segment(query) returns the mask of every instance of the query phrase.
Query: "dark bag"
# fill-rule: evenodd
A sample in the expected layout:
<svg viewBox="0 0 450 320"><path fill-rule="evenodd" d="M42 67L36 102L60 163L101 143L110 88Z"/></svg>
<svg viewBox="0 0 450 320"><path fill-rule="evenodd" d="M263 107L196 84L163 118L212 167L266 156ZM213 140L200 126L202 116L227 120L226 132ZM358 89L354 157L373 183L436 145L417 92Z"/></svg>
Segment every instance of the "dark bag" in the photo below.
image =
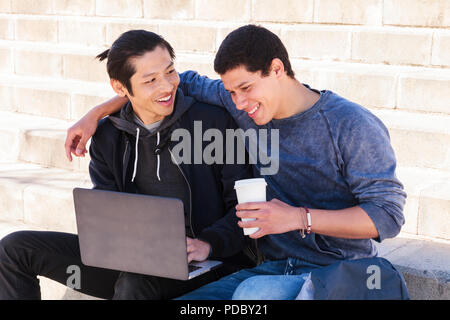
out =
<svg viewBox="0 0 450 320"><path fill-rule="evenodd" d="M404 279L401 273L385 258L376 257L336 262L328 266L316 269L311 272L311 280L314 286L314 299L321 300L409 300L410 298Z"/></svg>

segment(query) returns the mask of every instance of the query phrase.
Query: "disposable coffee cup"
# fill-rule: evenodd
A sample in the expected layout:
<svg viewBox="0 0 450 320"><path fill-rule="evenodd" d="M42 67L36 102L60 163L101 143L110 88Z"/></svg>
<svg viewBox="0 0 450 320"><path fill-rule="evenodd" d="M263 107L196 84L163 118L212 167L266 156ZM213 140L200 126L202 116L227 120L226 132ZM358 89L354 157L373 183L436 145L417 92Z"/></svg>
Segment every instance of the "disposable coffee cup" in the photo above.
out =
<svg viewBox="0 0 450 320"><path fill-rule="evenodd" d="M254 202L266 202L266 187L267 183L265 182L264 178L255 178L249 179L239 180L235 181L234 189L236 190L237 198L239 204L243 203ZM259 230L259 228L256 227L252 228L243 228L244 235L250 235ZM242 219L242 221L251 221L256 219Z"/></svg>

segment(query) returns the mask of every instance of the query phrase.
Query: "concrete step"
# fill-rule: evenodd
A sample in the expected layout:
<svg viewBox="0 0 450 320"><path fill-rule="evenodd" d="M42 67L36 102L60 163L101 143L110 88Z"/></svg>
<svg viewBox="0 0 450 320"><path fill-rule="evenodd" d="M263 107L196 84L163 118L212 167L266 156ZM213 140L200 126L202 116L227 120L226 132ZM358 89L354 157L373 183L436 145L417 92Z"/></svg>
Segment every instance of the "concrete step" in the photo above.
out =
<svg viewBox="0 0 450 320"><path fill-rule="evenodd" d="M450 240L450 183L450 173L438 170L410 167L399 167L397 170L397 176L404 185L407 193L407 198L404 213L406 222L401 231L413 234L445 239Z"/></svg>
<svg viewBox="0 0 450 320"><path fill-rule="evenodd" d="M439 46L440 40L449 37L446 28L439 29L378 25L364 26L352 24L332 25L312 22L289 24L271 23L280 21L270 19L261 23L281 37L293 58L330 59L344 61L363 61L369 63L376 63L449 66L449 62L445 55L445 46ZM176 51L216 52L220 43L230 31L242 25L242 22L232 19L225 21L211 18L211 11L206 16L196 20L170 19L158 18L146 19L141 16L118 17L115 13L105 16L64 16L14 13L0 14L0 19L7 29L3 34L3 39L38 41L66 43L78 43L93 46L111 43L122 32L129 29L145 29L161 33L174 47ZM118 12L121 16L124 11ZM216 2L213 6L219 6Z"/></svg>
<svg viewBox="0 0 450 320"><path fill-rule="evenodd" d="M34 164L19 162L2 162L0 165L0 220L22 223L44 229L75 233L77 229L73 203L72 191L74 187L80 187L91 188L92 186L88 174L53 168L47 168Z"/></svg>
<svg viewBox="0 0 450 320"><path fill-rule="evenodd" d="M441 241L424 237L413 236L406 234L400 234L397 238L385 240L382 244L377 244L379 255L389 260L404 276L411 299L416 300L450 300L450 241Z"/></svg>
<svg viewBox="0 0 450 320"><path fill-rule="evenodd" d="M18 108L25 112L68 119L72 119L93 105L97 104L113 94L106 71L105 64L93 59L97 54L104 50L105 46L87 46L82 44L52 43L11 40L0 40L0 69L0 73L4 73L4 84L0 86L0 92L7 97L0 107ZM450 109L447 102L450 98L448 88L450 84L450 68L441 68L418 66L405 66L363 63L356 61L334 61L315 58L291 57L293 68L299 80L316 88L332 90L351 100L368 107L385 108L450 114ZM195 70L212 78L219 78L213 69L214 52L190 52L181 50L177 51L176 67L178 71ZM44 100L38 108L32 108L26 105L29 100L33 99L32 92L21 89L11 90L11 87L39 89L40 100L47 96L47 101L52 99L62 106L58 109L52 108ZM7 77L11 75L16 75L11 80ZM54 90L59 93L51 95Z"/></svg>
<svg viewBox="0 0 450 320"><path fill-rule="evenodd" d="M69 80L53 78L47 78L32 76L19 76L10 74L0 73L0 94L3 98L0 104L0 110L5 111L15 111L28 114L65 120L74 119L78 119L94 106L110 98L115 95L109 83L99 83L75 80Z"/></svg>
<svg viewBox="0 0 450 320"><path fill-rule="evenodd" d="M450 241L440 241L423 237L412 236L407 234L401 234L393 239L389 239L377 244L379 255L389 260L404 276L411 299L416 300L446 300L450 299ZM42 298L46 300L84 300L99 299L94 297L79 293L61 284L47 278L39 276ZM43 230L39 228L21 223L14 223L0 220L0 239L10 233L15 231L24 230Z"/></svg>
<svg viewBox="0 0 450 320"><path fill-rule="evenodd" d="M377 0L357 1L346 0L336 1L331 0L309 1L281 1L274 3L268 0L259 0L257 6L251 6L251 1L234 0L227 3L215 2L204 0L171 3L164 0L143 1L139 0L129 0L125 2L117 2L112 5L108 0L101 0L84 2L74 1L43 1L28 3L18 0L4 2L0 8L0 12L20 14L56 16L60 15L134 17L149 19L159 19L190 20L197 19L217 21L228 20L261 22L268 21L274 21L290 23L305 23L340 24L421 26L441 28L450 26L450 22L447 16L441 13L450 10L450 6L446 0L434 0L430 3L425 3L420 0L393 0L385 2ZM290 10L285 10L288 5Z"/></svg>
<svg viewBox="0 0 450 320"><path fill-rule="evenodd" d="M97 299L97 298L78 292L55 281L48 278L42 276L38 276L40 284L41 290L41 298L44 300L88 300ZM25 230L41 231L45 231L46 229L31 225L18 222L4 221L0 220L0 239L9 234L13 232Z"/></svg>
<svg viewBox="0 0 450 320"><path fill-rule="evenodd" d="M0 112L0 147L2 151L0 154L0 161L14 161L19 160L49 167L53 167L88 173L89 157L83 158L74 158L72 162L68 161L65 155L64 145L66 133L72 122L52 118L48 118L14 112Z"/></svg>
<svg viewBox="0 0 450 320"><path fill-rule="evenodd" d="M392 145L395 151L398 161L398 165L408 167L412 166L450 171L450 116L443 114L431 114L415 113L397 110L372 110L384 123L388 127L391 138Z"/></svg>

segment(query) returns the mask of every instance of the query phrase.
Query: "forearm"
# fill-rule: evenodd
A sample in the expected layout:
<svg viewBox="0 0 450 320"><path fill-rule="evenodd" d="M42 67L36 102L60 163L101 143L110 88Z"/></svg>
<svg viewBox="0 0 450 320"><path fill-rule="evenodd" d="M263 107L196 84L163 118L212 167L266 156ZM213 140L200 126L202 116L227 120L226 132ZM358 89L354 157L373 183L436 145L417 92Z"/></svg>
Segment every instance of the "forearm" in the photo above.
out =
<svg viewBox="0 0 450 320"><path fill-rule="evenodd" d="M311 231L318 234L341 238L354 239L360 239L377 238L379 235L374 223L373 222L364 210L357 206L340 210L329 210L309 209L311 216L311 223L312 221Z"/></svg>
<svg viewBox="0 0 450 320"><path fill-rule="evenodd" d="M107 116L116 112L120 110L121 108L128 100L126 97L121 97L116 95L116 96L101 104L91 109L88 113L99 120L106 116Z"/></svg>

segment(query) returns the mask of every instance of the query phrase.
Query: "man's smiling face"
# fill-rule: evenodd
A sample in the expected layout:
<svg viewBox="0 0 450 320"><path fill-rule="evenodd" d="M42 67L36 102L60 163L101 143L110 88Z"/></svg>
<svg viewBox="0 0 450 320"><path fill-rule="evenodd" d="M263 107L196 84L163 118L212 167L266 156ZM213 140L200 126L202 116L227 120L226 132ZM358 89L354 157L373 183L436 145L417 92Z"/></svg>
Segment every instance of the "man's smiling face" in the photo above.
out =
<svg viewBox="0 0 450 320"><path fill-rule="evenodd" d="M123 92L129 99L135 112L145 124L152 123L161 120L173 112L176 93L180 80L178 74L174 68L174 64L167 49L161 46L157 46L153 51L149 51L141 56L131 58L129 62L134 66L135 72L130 79L132 94L122 85Z"/></svg>
<svg viewBox="0 0 450 320"><path fill-rule="evenodd" d="M248 72L244 66L239 66L221 75L225 88L231 95L237 109L247 112L248 116L258 125L263 125L269 122L276 117L279 101L277 94L277 81L271 72L266 76L261 76L261 71L253 72Z"/></svg>

